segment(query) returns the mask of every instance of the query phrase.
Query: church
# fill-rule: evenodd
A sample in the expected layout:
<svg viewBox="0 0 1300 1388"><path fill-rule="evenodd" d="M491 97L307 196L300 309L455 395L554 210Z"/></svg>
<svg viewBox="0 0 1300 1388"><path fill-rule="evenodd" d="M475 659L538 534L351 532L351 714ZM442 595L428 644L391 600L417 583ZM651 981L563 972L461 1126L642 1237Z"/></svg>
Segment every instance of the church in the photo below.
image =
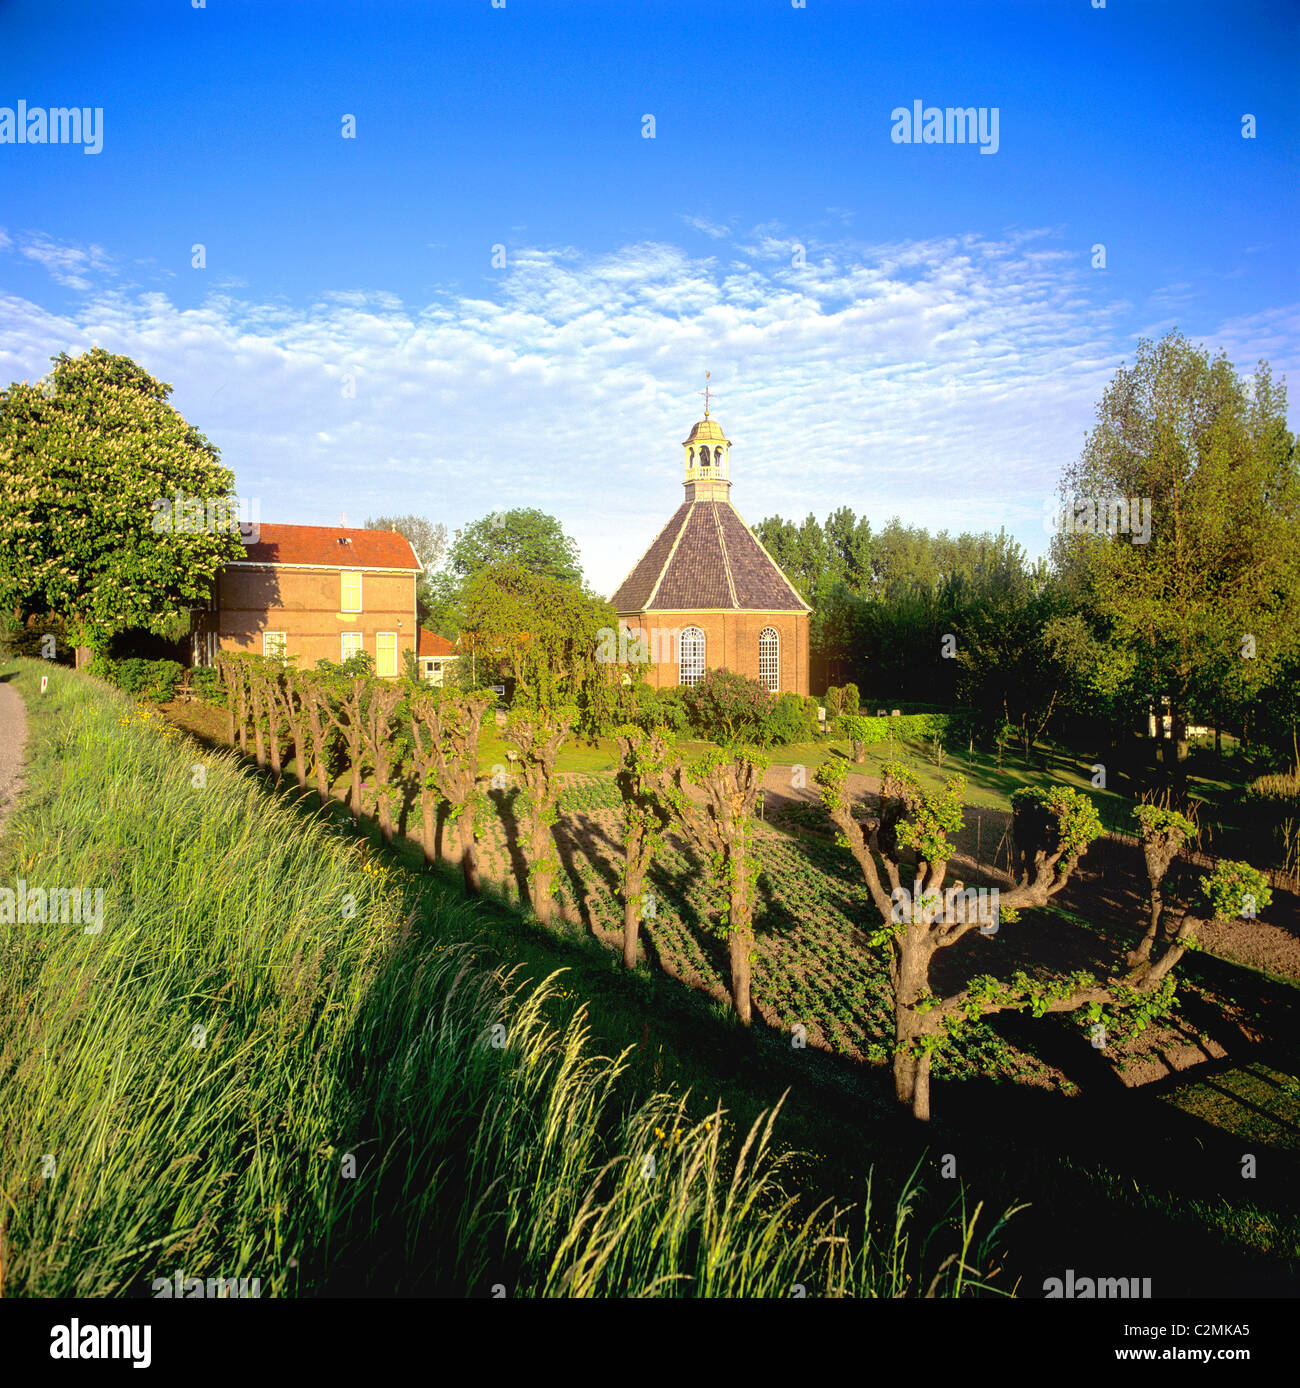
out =
<svg viewBox="0 0 1300 1388"><path fill-rule="evenodd" d="M759 681L773 693L809 694L809 608L731 504L730 458L732 445L710 414L706 389L704 416L685 439L685 499L611 598L620 622L632 636L643 632L650 656L645 675L651 686L692 685L710 668L725 668Z"/></svg>

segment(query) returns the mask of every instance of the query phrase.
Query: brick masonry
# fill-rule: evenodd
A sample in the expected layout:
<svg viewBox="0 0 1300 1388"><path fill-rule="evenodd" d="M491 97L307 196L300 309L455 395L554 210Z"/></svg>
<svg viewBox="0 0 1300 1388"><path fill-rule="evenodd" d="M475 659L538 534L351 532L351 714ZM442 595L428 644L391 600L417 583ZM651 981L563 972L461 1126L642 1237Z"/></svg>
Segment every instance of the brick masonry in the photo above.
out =
<svg viewBox="0 0 1300 1388"><path fill-rule="evenodd" d="M767 613L739 610L705 611L645 612L623 619L629 628L666 633L696 626L705 633L705 669L726 668L754 679L759 679L759 638L765 627L774 627L779 637L779 693L792 691L806 696L809 692L809 614L786 612ZM679 666L671 660L672 649L666 635L660 640L659 661L646 665L646 680L655 688L680 684Z"/></svg>

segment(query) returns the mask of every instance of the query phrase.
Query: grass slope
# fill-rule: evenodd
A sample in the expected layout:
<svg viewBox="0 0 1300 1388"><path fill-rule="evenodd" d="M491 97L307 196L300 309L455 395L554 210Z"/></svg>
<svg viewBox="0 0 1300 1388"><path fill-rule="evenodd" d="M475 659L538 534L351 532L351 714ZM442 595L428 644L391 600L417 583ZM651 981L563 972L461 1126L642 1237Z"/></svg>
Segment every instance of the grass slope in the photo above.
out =
<svg viewBox="0 0 1300 1388"><path fill-rule="evenodd" d="M924 1287L944 1255L959 1252L934 1283L944 1293L970 1288L968 1268L992 1257L960 1207L912 1236L917 1196L906 1187L877 1240L864 1222L801 1202L793 1156L775 1150L771 1112L735 1130L721 1114L662 1089L643 1102L630 1099L627 1059L598 1055L583 1011L558 1006L554 973L528 984L484 963L484 909L463 904L433 876L411 874L270 788L233 755L208 752L118 694L69 672L21 661L15 678L31 709L27 792L0 845L0 885L104 888L103 929L37 921L0 923L0 1294L42 1296L148 1294L155 1277L258 1278L264 1295L368 1294L687 1295L893 1295Z"/></svg>

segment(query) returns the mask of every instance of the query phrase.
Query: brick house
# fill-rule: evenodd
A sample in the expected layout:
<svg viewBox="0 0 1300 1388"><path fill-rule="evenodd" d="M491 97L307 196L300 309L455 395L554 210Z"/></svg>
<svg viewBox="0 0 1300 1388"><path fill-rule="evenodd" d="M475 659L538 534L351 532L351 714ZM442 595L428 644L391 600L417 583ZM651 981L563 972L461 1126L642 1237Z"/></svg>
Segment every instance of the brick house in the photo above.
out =
<svg viewBox="0 0 1300 1388"><path fill-rule="evenodd" d="M726 668L759 681L774 693L809 694L809 608L730 503L729 441L709 415L706 402L705 419L695 424L683 446L686 451L685 500L610 600L630 635L642 632L648 649L647 680L653 687L694 683L707 668Z"/></svg>
<svg viewBox="0 0 1300 1388"><path fill-rule="evenodd" d="M263 524L246 538L245 557L223 566L209 609L197 613L191 639L194 665L211 665L218 650L297 656L298 669L310 669L321 659L340 662L359 649L373 657L377 674L394 678L403 671L403 651L416 651L419 634L415 588L423 567L408 541L395 531L316 526Z"/></svg>

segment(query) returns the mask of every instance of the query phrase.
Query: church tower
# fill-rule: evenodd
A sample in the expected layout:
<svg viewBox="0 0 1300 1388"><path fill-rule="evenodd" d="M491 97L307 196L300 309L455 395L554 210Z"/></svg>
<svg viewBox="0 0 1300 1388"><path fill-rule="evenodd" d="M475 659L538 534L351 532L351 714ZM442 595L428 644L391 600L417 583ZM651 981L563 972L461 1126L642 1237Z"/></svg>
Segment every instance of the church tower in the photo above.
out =
<svg viewBox="0 0 1300 1388"><path fill-rule="evenodd" d="M711 414L706 376L704 419L695 423L682 445L685 452L685 499L611 599L622 625L644 634L651 658L644 672L652 686L693 685L708 668L727 668L759 681L773 693L809 693L809 608L737 512L730 501L732 444Z"/></svg>

